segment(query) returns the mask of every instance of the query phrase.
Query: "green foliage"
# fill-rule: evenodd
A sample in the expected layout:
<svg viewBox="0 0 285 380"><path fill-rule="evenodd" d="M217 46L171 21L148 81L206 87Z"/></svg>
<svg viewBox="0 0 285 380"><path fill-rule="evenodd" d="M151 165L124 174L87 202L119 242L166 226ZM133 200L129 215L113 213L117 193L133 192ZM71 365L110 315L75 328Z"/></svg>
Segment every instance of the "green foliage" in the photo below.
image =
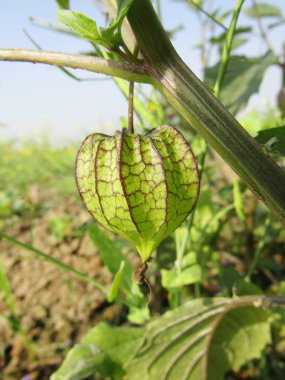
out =
<svg viewBox="0 0 285 380"><path fill-rule="evenodd" d="M77 11L71 10L59 10L57 13L57 17L59 21L71 29L80 36L92 42L97 42L107 47L111 47L109 41L103 38L99 32L95 21L90 18L84 14Z"/></svg>
<svg viewBox="0 0 285 380"><path fill-rule="evenodd" d="M2 191L0 193L0 216L2 216L2 217L10 214L12 209L12 203L10 198L6 192Z"/></svg>
<svg viewBox="0 0 285 380"><path fill-rule="evenodd" d="M230 369L237 369L248 360L259 356L265 345L271 342L269 320L270 314L261 308L251 305L259 299L255 297L230 300L221 298L211 299L198 299L191 301L176 309L168 312L157 320L149 323L144 329L111 327L101 322L85 336L80 344L76 346L70 351L60 369L52 376L52 380L79 380L98 372L105 376L120 380L127 370L128 379L132 380L141 379L148 380L181 378L182 373L185 380L205 380L209 379L222 380L225 372Z"/></svg>
<svg viewBox="0 0 285 380"><path fill-rule="evenodd" d="M102 28L101 29L102 35L108 39L113 39L114 33L116 29L119 29L129 9L132 4L133 0L117 0L117 15L115 19L106 29Z"/></svg>
<svg viewBox="0 0 285 380"><path fill-rule="evenodd" d="M0 316L2 315L7 319L11 329L17 332L21 331L21 323L20 319L16 310L16 304L14 296L11 288L9 279L5 268L2 260L0 257L0 293L2 293L5 301L8 307L9 312L4 314L0 309Z"/></svg>
<svg viewBox="0 0 285 380"><path fill-rule="evenodd" d="M236 114L244 108L248 101L251 95L258 91L265 72L275 61L275 56L269 52L263 56L256 58L250 58L243 56L232 56L229 60L227 69L225 76L222 90L220 96L222 102L232 113ZM215 83L220 63L218 63L212 67L205 70L205 83L209 88L213 88Z"/></svg>
<svg viewBox="0 0 285 380"><path fill-rule="evenodd" d="M158 320L150 323L146 328L146 340L128 367L129 380L142 379L146 380L165 379L205 380L209 379L222 380L225 372L231 368L238 368L248 360L259 356L261 351L270 340L270 327L268 322L269 314L263 310L239 302L216 298L217 299L198 299L191 301L176 309L168 312Z"/></svg>
<svg viewBox="0 0 285 380"><path fill-rule="evenodd" d="M282 17L282 13L279 7L271 4L269 3L265 3L259 2L259 3L251 5L251 6L245 9L245 14L250 17L254 18L267 17L275 17L280 18Z"/></svg>
<svg viewBox="0 0 285 380"><path fill-rule="evenodd" d="M285 157L285 126L281 126L281 127L272 128L260 131L259 131L257 136L256 137L257 142L260 144L270 152L279 157Z"/></svg>
<svg viewBox="0 0 285 380"><path fill-rule="evenodd" d="M69 9L70 5L69 3L71 2L68 0L56 0L57 3L60 9Z"/></svg>
<svg viewBox="0 0 285 380"><path fill-rule="evenodd" d="M63 239L67 234L71 232L72 224L72 217L74 217L70 214L65 214L61 216L56 215L52 215L49 219L49 224L51 231L51 232L56 238L59 241L63 240Z"/></svg>
<svg viewBox="0 0 285 380"><path fill-rule="evenodd" d="M268 106L265 110L253 109L249 111L242 117L241 122L243 126L252 136L256 136L260 131L283 126L284 125L284 121L281 116L276 106Z"/></svg>
<svg viewBox="0 0 285 380"><path fill-rule="evenodd" d="M192 284L201 281L202 279L201 267L197 262L197 258L194 252L186 253L182 259L181 265L178 269L176 264L173 268L168 270L166 269L161 269L162 283L163 287L169 290L177 289L178 288L182 288L183 286Z"/></svg>
<svg viewBox="0 0 285 380"><path fill-rule="evenodd" d="M11 290L9 280L5 269L3 263L1 259L0 264L0 289L3 293L5 299L9 307L9 308L13 314L16 312L15 302L14 299L13 294Z"/></svg>
<svg viewBox="0 0 285 380"><path fill-rule="evenodd" d="M114 279L112 288L108 296L111 299L118 295L119 286L125 295L124 303L128 305L129 309L128 319L134 323L140 324L149 319L149 311L145 304L145 300L137 284L133 280L133 269L127 258L110 238L108 238L104 232L100 230L96 223L92 223L89 228L89 236L99 250L101 258L106 266L113 275Z"/></svg>
<svg viewBox="0 0 285 380"><path fill-rule="evenodd" d="M100 27L98 30L96 22L84 14L77 11L71 10L66 10L60 9L57 13L57 17L59 21L68 27L81 37L86 39L94 43L97 43L111 50L117 46L121 44L120 28L123 21L131 5L133 0L118 0L118 4L117 15L115 19L110 24L107 28ZM61 6L61 8L67 8L62 6Z"/></svg>
<svg viewBox="0 0 285 380"><path fill-rule="evenodd" d="M60 191L62 190L66 193L71 194L74 190L73 165L76 149L76 145L57 146L53 145L45 134L36 139L24 139L20 142L16 140L10 141L1 140L0 147L2 154L1 158L0 173L1 180L0 185L0 190L6 192L10 191L10 195L16 191L19 191L23 196L27 196L28 188L35 184L44 184L48 188L52 187Z"/></svg>
<svg viewBox="0 0 285 380"><path fill-rule="evenodd" d="M83 338L80 344L76 345L68 354L61 367L52 375L51 380L78 380L83 379L93 374L99 373L103 376L118 380L122 379L125 372L124 368L134 355L138 349L142 342L143 336L143 331L138 328L131 328L111 326L102 322L90 330Z"/></svg>
<svg viewBox="0 0 285 380"><path fill-rule="evenodd" d="M118 295L118 294L122 280L125 266L125 261L122 261L120 266L116 274L115 274L111 289L107 299L108 299L109 302L111 302L115 301Z"/></svg>
<svg viewBox="0 0 285 380"><path fill-rule="evenodd" d="M233 183L233 200L236 212L241 222L244 222L245 220L244 208L243 203L242 193L239 181L237 180L236 179Z"/></svg>
<svg viewBox="0 0 285 380"><path fill-rule="evenodd" d="M46 208L51 201L48 194L51 190L55 193L67 196L74 194L74 180L73 175L74 171L73 166L76 149L74 145L64 146L53 146L45 134L38 139L26 139L21 142L17 141L7 141L1 140L0 147L2 154L0 161L0 228L13 225L18 222L23 218L27 221L33 218Z"/></svg>
<svg viewBox="0 0 285 380"><path fill-rule="evenodd" d="M234 35L232 50L238 47L239 47L248 41L248 36L247 34L246 38L242 38L239 36L243 36L243 35L251 32L253 28L249 27L240 27L235 30L235 37ZM216 44L220 47L222 47L225 41L228 32L224 31L220 33L220 34L210 38L209 42L214 45Z"/></svg>

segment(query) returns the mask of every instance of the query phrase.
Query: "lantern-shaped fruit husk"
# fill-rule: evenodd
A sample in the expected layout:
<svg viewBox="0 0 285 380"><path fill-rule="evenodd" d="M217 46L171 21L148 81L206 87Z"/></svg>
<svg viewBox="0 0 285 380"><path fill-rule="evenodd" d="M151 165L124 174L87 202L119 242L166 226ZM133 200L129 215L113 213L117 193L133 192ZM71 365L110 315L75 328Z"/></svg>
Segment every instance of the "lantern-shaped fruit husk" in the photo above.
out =
<svg viewBox="0 0 285 380"><path fill-rule="evenodd" d="M89 135L82 144L77 155L76 166L76 175L77 185L83 201L86 207L93 217L103 226L109 230L122 235L135 244L141 256L143 262L147 261L154 250L163 239L181 225L193 209L199 193L199 179L196 160L188 143L178 130L170 126L162 126L154 129L144 136L128 132L124 129L112 137L97 133Z"/></svg>

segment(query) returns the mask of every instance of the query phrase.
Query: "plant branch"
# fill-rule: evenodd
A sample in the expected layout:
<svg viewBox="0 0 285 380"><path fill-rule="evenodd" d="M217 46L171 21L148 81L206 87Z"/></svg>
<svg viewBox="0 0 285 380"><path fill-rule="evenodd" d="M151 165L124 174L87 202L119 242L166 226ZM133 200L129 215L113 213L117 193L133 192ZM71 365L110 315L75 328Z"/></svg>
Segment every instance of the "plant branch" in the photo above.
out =
<svg viewBox="0 0 285 380"><path fill-rule="evenodd" d="M106 59L75 54L70 54L52 51L25 49L14 49L0 48L0 61L13 61L22 62L41 63L64 67L68 67L76 69L83 69L88 71L100 73L113 76L132 81L147 83L151 83L152 81L151 77L147 73L143 65L135 65L137 64L123 62Z"/></svg>
<svg viewBox="0 0 285 380"><path fill-rule="evenodd" d="M128 13L128 19L138 42L141 51L148 65L148 70L156 79L155 86L160 90L176 109L205 139L249 186L252 191L281 219L285 220L285 174L275 161L269 157L247 132L224 107L220 102L193 73L180 58L172 45L159 20L149 0L134 0L133 4Z"/></svg>
<svg viewBox="0 0 285 380"><path fill-rule="evenodd" d="M221 62L221 64L219 70L217 79L213 91L216 97L219 98L223 82L229 61L232 44L235 33L237 22L244 0L237 0L230 26L227 32L225 41L222 53Z"/></svg>
<svg viewBox="0 0 285 380"><path fill-rule="evenodd" d="M224 25L212 15L209 13L202 7L197 3L192 0L191 0L191 4L199 10L197 11L199 11L205 15L211 20L218 25L223 29L226 31L227 29L225 25Z"/></svg>

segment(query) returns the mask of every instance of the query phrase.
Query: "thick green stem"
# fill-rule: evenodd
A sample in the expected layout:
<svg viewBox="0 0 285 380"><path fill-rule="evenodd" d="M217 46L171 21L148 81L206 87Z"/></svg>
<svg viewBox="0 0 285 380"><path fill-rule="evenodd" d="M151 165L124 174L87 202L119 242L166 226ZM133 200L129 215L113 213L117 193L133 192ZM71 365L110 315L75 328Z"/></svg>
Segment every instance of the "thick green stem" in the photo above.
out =
<svg viewBox="0 0 285 380"><path fill-rule="evenodd" d="M285 174L279 166L271 158L267 156L256 142L193 73L180 58L168 38L149 0L135 0L128 14L128 19L137 39L140 49L147 63L148 70L156 79L156 86L166 97L177 110L207 141L248 185L251 189L276 215L285 221Z"/></svg>
<svg viewBox="0 0 285 380"><path fill-rule="evenodd" d="M41 63L68 67L78 69L83 69L88 71L100 73L113 76L132 81L147 83L151 83L152 79L146 72L143 66L124 62L95 57L74 54L70 54L51 51L47 51L27 49L8 49L0 48L0 61L13 61L24 62Z"/></svg>

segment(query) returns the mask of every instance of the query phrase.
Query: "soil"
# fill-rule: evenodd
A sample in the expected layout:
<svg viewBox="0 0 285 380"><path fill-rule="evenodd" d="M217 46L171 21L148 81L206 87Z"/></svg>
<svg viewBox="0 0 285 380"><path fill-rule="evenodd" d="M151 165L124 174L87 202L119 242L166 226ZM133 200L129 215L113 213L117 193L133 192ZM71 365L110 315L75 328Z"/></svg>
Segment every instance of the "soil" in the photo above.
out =
<svg viewBox="0 0 285 380"><path fill-rule="evenodd" d="M90 284L69 273L63 271L50 263L42 261L35 254L4 240L0 240L0 253L2 261L10 282L16 305L16 313L20 320L21 331L17 332L11 321L11 312L0 291L0 380L43 380L48 379L51 373L59 366L67 352L94 324L101 320L117 323L121 317L121 310L119 305L110 305L102 292ZM77 269L95 278L103 284L109 284L111 280L110 274L101 262L98 252L87 236L74 237L72 232L74 228L88 220L88 214L77 199L70 198L63 200L58 198L58 203L46 208L35 217L25 220L23 216L18 222L6 230L11 236L71 265ZM70 231L60 242L52 233L49 222L51 216L69 214L73 215ZM37 203L42 204L44 200L39 197Z"/></svg>

